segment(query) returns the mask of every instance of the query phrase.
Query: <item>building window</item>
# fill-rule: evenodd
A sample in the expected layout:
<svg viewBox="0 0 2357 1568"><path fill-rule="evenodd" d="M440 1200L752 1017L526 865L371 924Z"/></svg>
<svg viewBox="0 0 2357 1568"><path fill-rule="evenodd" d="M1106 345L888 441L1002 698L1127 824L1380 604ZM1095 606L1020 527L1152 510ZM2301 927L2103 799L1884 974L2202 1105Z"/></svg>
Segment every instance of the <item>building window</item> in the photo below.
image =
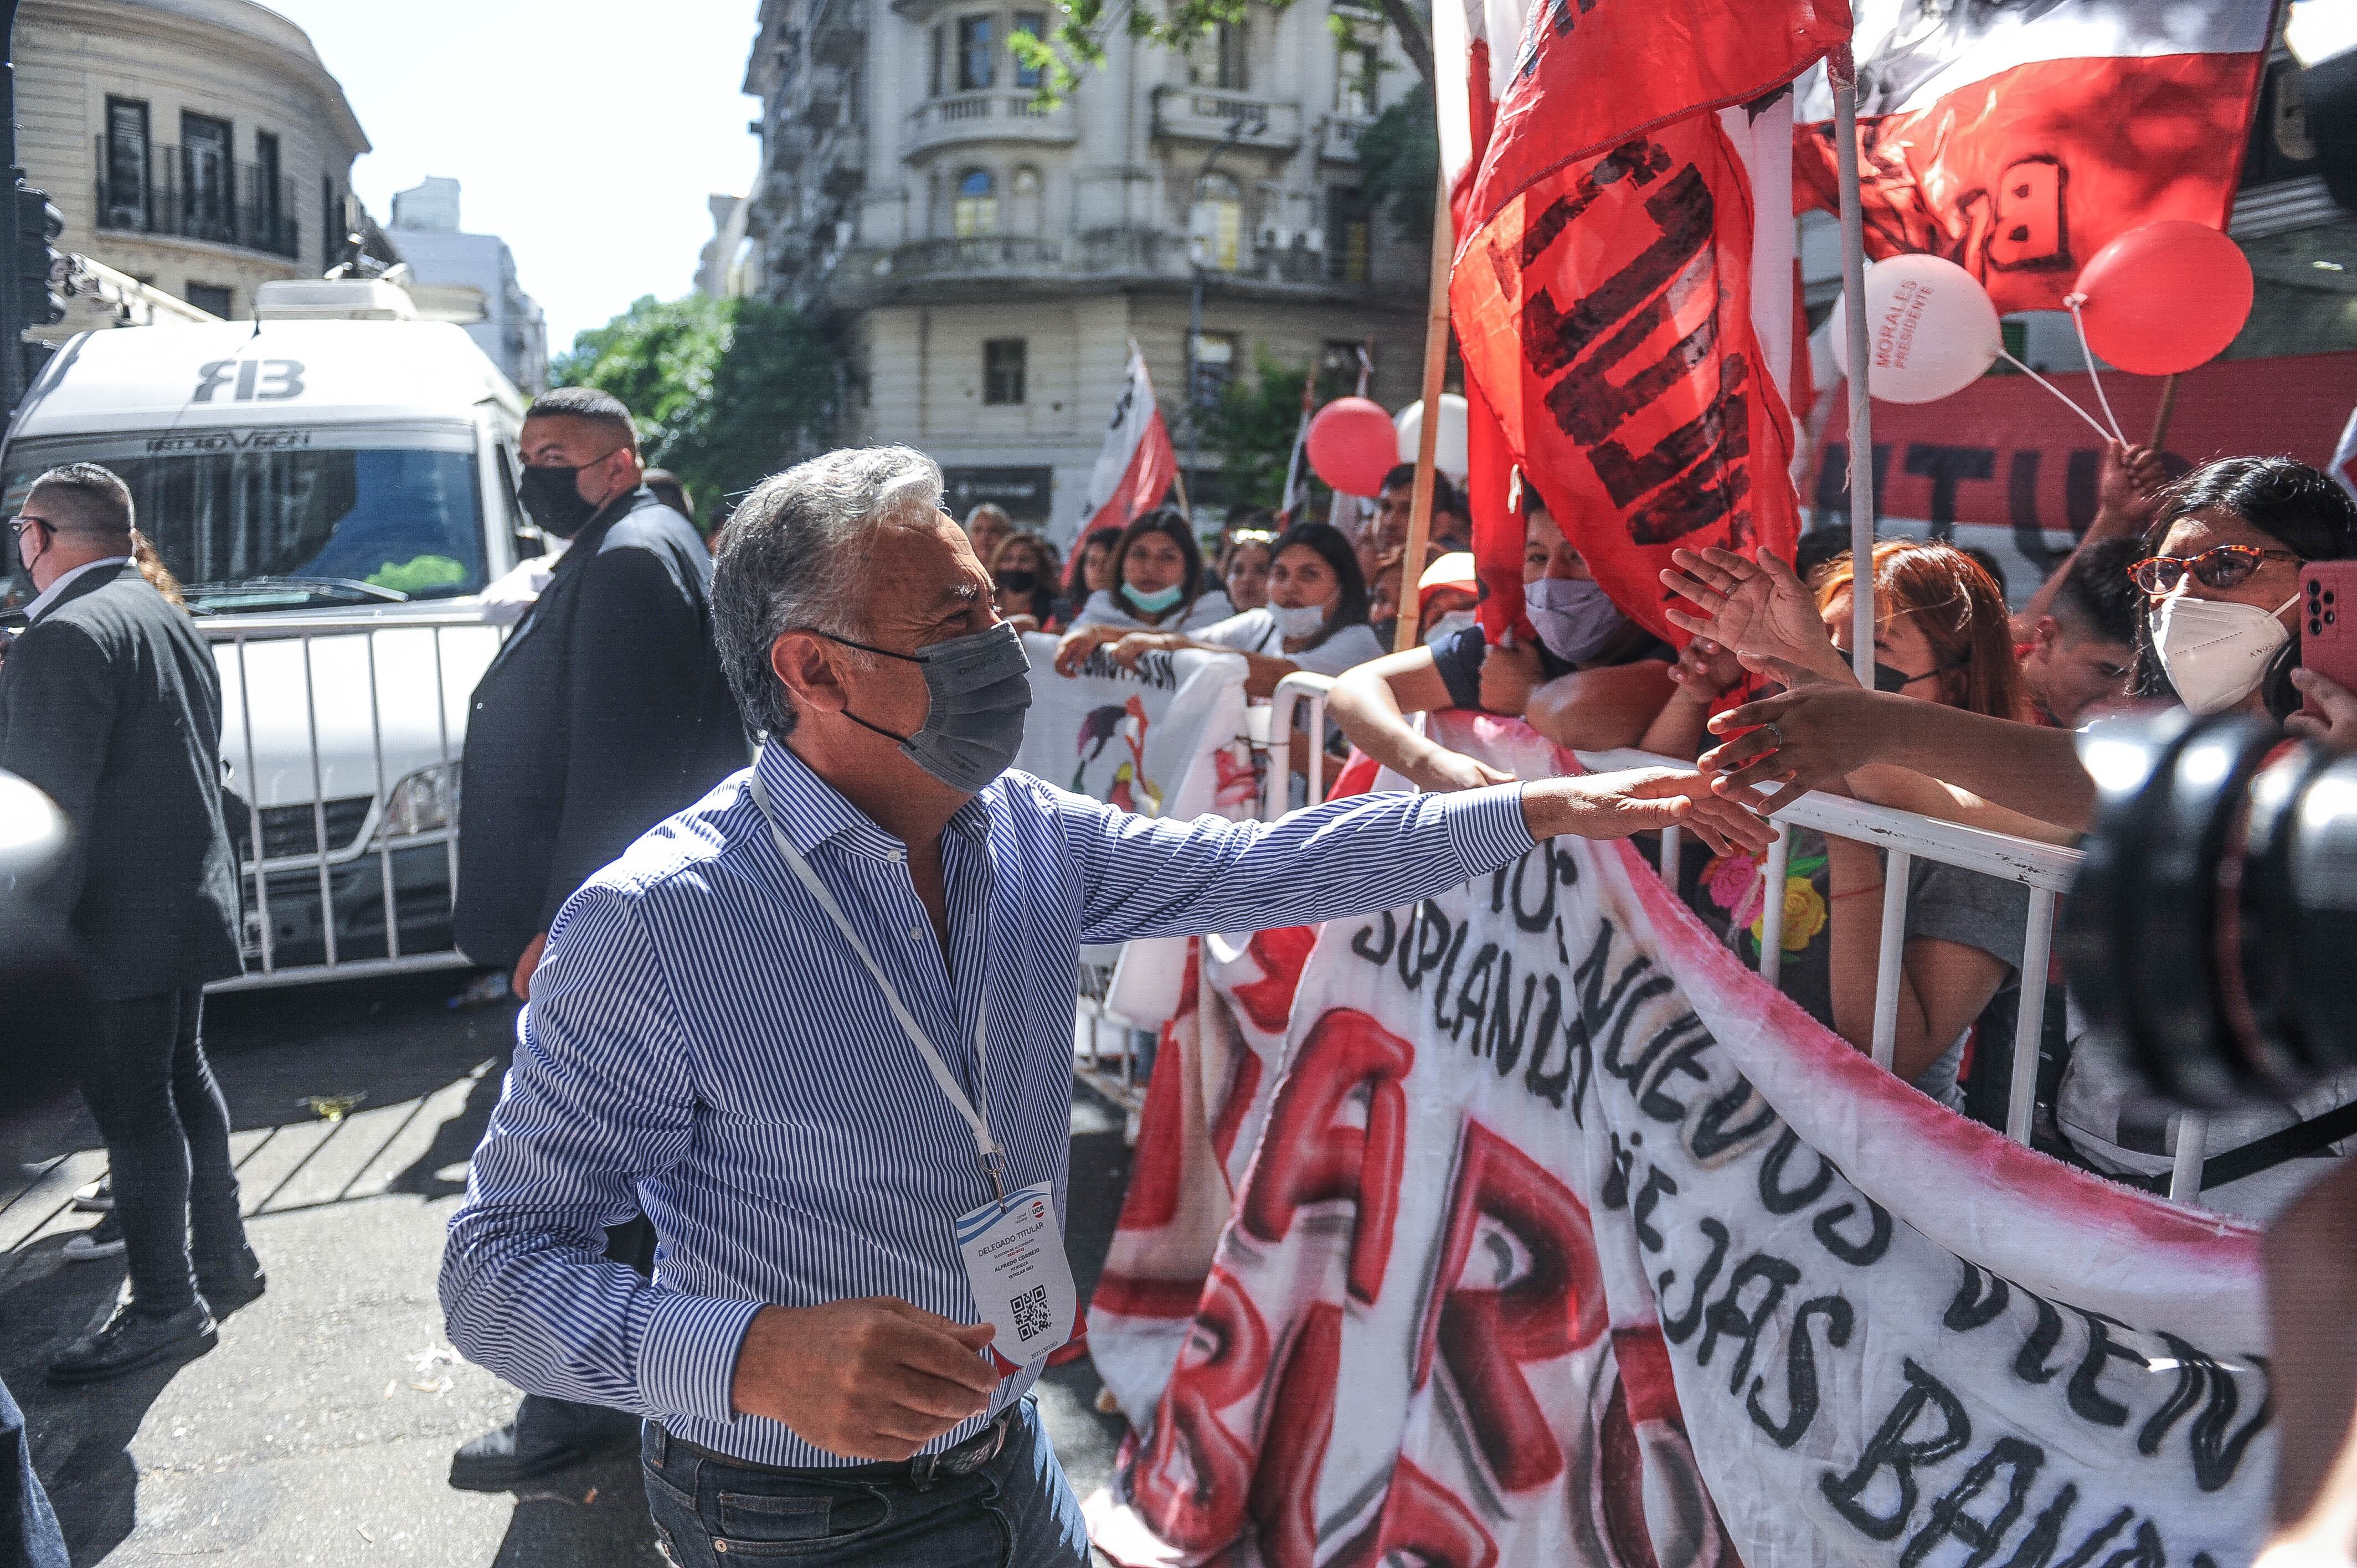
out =
<svg viewBox="0 0 2357 1568"><path fill-rule="evenodd" d="M996 16L982 15L958 18L958 80L960 91L985 91L994 86L996 61Z"/></svg>
<svg viewBox="0 0 2357 1568"><path fill-rule="evenodd" d="M1193 340L1193 401L1198 407L1215 406L1234 375L1238 342L1232 334L1208 332L1197 334Z"/></svg>
<svg viewBox="0 0 2357 1568"><path fill-rule="evenodd" d="M149 201L150 170L149 134L149 105L145 102L109 97L107 101L107 132L103 151L104 209L107 227L145 230L151 226Z"/></svg>
<svg viewBox="0 0 2357 1568"><path fill-rule="evenodd" d="M1189 225L1190 258L1195 265L1232 272L1238 268L1243 223L1243 210L1240 186L1234 177L1214 171L1199 177Z"/></svg>
<svg viewBox="0 0 2357 1568"><path fill-rule="evenodd" d="M1329 224L1328 266L1329 276L1338 282L1361 283L1367 281L1372 228L1370 209L1359 191L1339 188L1329 192Z"/></svg>
<svg viewBox="0 0 2357 1568"><path fill-rule="evenodd" d="M1318 363L1316 387L1322 399L1356 394L1359 387L1361 344L1350 340L1327 340L1321 346Z"/></svg>
<svg viewBox="0 0 2357 1568"><path fill-rule="evenodd" d="M184 111L181 125L183 205L188 236L228 242L233 241L232 209L231 126L225 121Z"/></svg>
<svg viewBox="0 0 2357 1568"><path fill-rule="evenodd" d="M984 403L995 405L1020 404L1026 401L1026 338L997 338L984 342L985 376Z"/></svg>
<svg viewBox="0 0 2357 1568"><path fill-rule="evenodd" d="M332 179L323 176L320 186L322 227L322 272L338 264L346 236L342 211Z"/></svg>
<svg viewBox="0 0 2357 1568"><path fill-rule="evenodd" d="M1334 110L1343 116L1371 119L1377 112L1377 86L1380 69L1379 40L1355 29L1349 40L1339 45Z"/></svg>
<svg viewBox="0 0 2357 1568"><path fill-rule="evenodd" d="M285 216L282 188L280 138L273 133L256 133L256 160L252 190L255 231L254 240L262 248L293 253L293 247L280 231Z"/></svg>
<svg viewBox="0 0 2357 1568"><path fill-rule="evenodd" d="M191 282L185 288L185 296L188 304L225 320L231 318L233 312L233 289Z"/></svg>
<svg viewBox="0 0 2357 1568"><path fill-rule="evenodd" d="M1036 167L1027 165L1017 167L1010 179L1010 193L1012 200L1011 231L1021 236L1036 237L1042 233L1044 226L1043 199L1043 179Z"/></svg>
<svg viewBox="0 0 2357 1568"><path fill-rule="evenodd" d="M1245 90L1247 83L1246 70L1247 25L1242 22L1215 24L1195 44L1189 54L1189 81L1190 85L1238 91Z"/></svg>
<svg viewBox="0 0 2357 1568"><path fill-rule="evenodd" d="M952 209L952 234L963 238L996 234L998 231L998 205L994 177L986 169L972 168L963 171L958 178Z"/></svg>
<svg viewBox="0 0 2357 1568"><path fill-rule="evenodd" d="M929 97L937 98L943 94L945 42L945 27L937 23L929 29L927 91Z"/></svg>
<svg viewBox="0 0 2357 1568"><path fill-rule="evenodd" d="M1034 38L1044 42L1048 36L1048 20L1045 13L1035 11L1017 11L1014 16L1014 30L1029 34ZM1043 78L1040 69L1017 58L1014 67L1014 83L1019 89L1035 90L1041 86Z"/></svg>

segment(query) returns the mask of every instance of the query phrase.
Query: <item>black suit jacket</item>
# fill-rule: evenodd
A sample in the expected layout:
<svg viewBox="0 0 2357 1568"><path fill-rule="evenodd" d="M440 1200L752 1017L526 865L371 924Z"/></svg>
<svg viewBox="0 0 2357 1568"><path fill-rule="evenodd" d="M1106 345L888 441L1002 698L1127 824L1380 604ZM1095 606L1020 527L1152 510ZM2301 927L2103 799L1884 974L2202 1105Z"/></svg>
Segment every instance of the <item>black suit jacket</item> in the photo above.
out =
<svg viewBox="0 0 2357 1568"><path fill-rule="evenodd" d="M710 555L693 526L642 489L614 502L576 538L544 591L474 689L466 739L456 922L458 945L475 961L510 967L580 885L663 818L683 810L748 760L748 741L716 651L709 608Z"/></svg>
<svg viewBox="0 0 2357 1568"><path fill-rule="evenodd" d="M98 997L111 1002L175 990L241 973L238 873L221 808L220 679L211 649L189 619L127 564L115 573L92 572L77 580L14 642L0 671L0 767L27 779L55 800L75 828L76 841L63 866L31 893L35 908L61 921L82 949Z"/></svg>

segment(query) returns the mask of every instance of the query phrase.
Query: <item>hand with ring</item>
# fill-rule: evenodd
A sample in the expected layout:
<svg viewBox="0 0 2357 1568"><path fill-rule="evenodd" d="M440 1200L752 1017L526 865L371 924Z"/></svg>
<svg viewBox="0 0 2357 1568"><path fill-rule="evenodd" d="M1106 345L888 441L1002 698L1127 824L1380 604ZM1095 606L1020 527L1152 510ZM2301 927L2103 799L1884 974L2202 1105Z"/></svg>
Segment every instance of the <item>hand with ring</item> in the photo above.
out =
<svg viewBox="0 0 2357 1568"><path fill-rule="evenodd" d="M1845 675L1847 668L1826 633L1813 596L1787 564L1764 548L1756 563L1722 549L1713 548L1698 553L1682 549L1673 552L1674 567L1660 573L1661 583L1695 607L1692 611L1674 605L1663 611L1673 626L1711 640L1731 652L1747 670L1761 671L1776 658L1835 679Z"/></svg>
<svg viewBox="0 0 2357 1568"><path fill-rule="evenodd" d="M1862 689L1853 680L1835 681L1781 658L1770 658L1763 667L1789 688L1784 693L1747 703L1710 720L1709 732L1727 739L1698 760L1700 769L1718 776L1714 787L1730 792L1770 784L1782 786L1764 800L1762 811L1776 811L1810 790L1835 786L1850 773L1878 760L1877 740L1894 717L1907 717L1908 710L1895 714L1889 704L1907 704L1911 699Z"/></svg>

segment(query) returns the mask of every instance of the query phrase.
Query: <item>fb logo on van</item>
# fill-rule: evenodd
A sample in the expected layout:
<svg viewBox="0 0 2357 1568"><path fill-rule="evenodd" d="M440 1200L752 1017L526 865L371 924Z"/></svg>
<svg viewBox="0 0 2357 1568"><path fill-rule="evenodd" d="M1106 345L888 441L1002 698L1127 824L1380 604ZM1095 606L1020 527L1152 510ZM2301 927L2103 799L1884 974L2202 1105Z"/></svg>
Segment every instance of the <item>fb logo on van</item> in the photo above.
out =
<svg viewBox="0 0 2357 1568"><path fill-rule="evenodd" d="M283 401L299 396L305 389L303 379L305 365L300 361L285 359L222 360L205 364L199 368L199 380L191 397L194 403L214 402L216 392L234 381L233 401Z"/></svg>

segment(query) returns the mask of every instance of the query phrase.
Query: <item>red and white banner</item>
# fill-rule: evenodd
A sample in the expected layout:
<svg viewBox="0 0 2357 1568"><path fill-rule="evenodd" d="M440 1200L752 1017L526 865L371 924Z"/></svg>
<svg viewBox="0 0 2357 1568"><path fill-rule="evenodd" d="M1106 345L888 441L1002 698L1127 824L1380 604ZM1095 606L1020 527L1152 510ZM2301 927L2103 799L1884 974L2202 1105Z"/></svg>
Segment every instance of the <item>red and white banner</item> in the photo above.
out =
<svg viewBox="0 0 2357 1568"><path fill-rule="evenodd" d="M1142 351L1132 342L1122 389L1114 401L1104 440L1089 482L1076 540L1102 528L1125 526L1133 518L1160 504L1177 475L1177 461L1168 428L1157 402Z"/></svg>
<svg viewBox="0 0 2357 1568"><path fill-rule="evenodd" d="M1306 963L1278 1048L1270 1021L1297 933L1222 953L1205 1046L1157 1064L1125 1228L1092 1318L1093 1357L1139 1427L1115 1487L1088 1503L1093 1541L1120 1563L1676 1568L1964 1567L2185 1568L2244 1562L2265 1522L2273 1443L2256 1233L2066 1169L1932 1103L1823 1028L1716 942L1628 845L1566 840L1420 908L1325 927ZM1447 743L1530 779L1556 771L1560 755L1521 725L1456 714L1442 721Z"/></svg>
<svg viewBox="0 0 2357 1568"><path fill-rule="evenodd" d="M2273 0L2039 0L2005 5L1973 0L1858 0L1854 51L1858 68L1861 189L1868 255L1932 252L1958 263L1982 280L2000 312L2059 308L2080 268L2120 231L2157 220L2180 218L2223 229L2231 213L2269 36ZM1803 205L1838 209L1830 91L1821 70L1803 88L1798 174Z"/></svg>

